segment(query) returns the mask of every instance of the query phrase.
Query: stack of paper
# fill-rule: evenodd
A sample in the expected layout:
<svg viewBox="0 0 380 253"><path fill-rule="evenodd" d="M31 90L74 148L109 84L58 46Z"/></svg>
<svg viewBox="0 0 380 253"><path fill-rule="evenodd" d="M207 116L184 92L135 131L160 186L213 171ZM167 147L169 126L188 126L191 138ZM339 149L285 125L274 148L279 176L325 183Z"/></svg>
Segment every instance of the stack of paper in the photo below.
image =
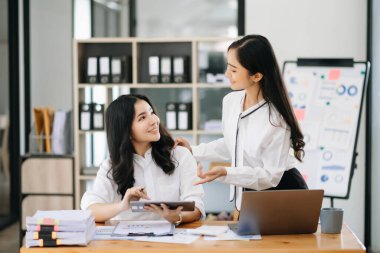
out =
<svg viewBox="0 0 380 253"><path fill-rule="evenodd" d="M87 245L88 243L93 237L95 233L95 222L90 211L74 210L60 210L58 211L37 211L33 217L26 217L26 225L27 229L26 236L26 247L40 247L66 245Z"/></svg>

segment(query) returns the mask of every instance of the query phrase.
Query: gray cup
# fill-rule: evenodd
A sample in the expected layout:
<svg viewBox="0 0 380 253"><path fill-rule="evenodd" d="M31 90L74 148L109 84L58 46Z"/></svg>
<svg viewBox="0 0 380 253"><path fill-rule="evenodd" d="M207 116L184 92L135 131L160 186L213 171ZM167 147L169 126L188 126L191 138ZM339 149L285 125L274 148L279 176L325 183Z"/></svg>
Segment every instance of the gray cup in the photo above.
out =
<svg viewBox="0 0 380 253"><path fill-rule="evenodd" d="M320 215L321 231L322 233L333 234L337 234L341 233L342 226L343 220L343 209L339 208L322 208L321 211Z"/></svg>

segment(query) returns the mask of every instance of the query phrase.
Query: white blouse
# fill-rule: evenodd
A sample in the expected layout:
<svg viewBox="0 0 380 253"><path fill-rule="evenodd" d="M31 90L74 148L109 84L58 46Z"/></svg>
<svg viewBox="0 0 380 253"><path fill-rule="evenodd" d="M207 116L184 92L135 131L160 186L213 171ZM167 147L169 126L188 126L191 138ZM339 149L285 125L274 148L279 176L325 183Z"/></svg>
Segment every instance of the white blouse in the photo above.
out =
<svg viewBox="0 0 380 253"><path fill-rule="evenodd" d="M223 112L222 116L223 132L223 138L207 143L192 147L194 157L198 160L232 161L231 167L226 167L227 175L218 179L220 182L231 184L230 200L236 199L236 207L239 211L241 203L242 187L258 190L266 189L277 186L281 179L284 172L295 167L297 161L294 156L290 153L291 147L290 130L285 121L275 107L264 100L243 112L243 104L245 95L245 91L236 91L226 95L223 100Z"/></svg>
<svg viewBox="0 0 380 253"><path fill-rule="evenodd" d="M143 157L134 153L134 175L135 181L134 186L140 186L145 187L147 194L152 201L195 201L195 205L200 211L205 218L203 199L204 193L202 185L194 186L192 184L199 180L197 176L197 165L195 160L191 154L186 148L181 147L177 147L172 151L172 155L177 166L171 175L165 174L163 170L157 166L152 157L150 148ZM88 209L92 204L99 203L113 203L120 202L122 196L117 193L117 185L112 178L112 173L107 173L111 167L110 160L106 159L101 165L96 177L94 184L93 191L89 191L84 194L81 201L81 208L84 210ZM149 212L143 213L132 213L130 209L112 218L114 220L148 220L161 219L157 214Z"/></svg>

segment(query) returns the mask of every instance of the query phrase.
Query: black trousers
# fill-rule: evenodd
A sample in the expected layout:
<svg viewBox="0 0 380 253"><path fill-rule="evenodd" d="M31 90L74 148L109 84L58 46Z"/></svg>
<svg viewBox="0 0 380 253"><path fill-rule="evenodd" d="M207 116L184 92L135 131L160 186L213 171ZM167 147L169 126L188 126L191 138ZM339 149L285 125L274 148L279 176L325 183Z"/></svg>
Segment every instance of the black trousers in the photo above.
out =
<svg viewBox="0 0 380 253"><path fill-rule="evenodd" d="M285 171L279 183L276 187L273 187L265 190L281 190L302 189L308 189L308 187L305 181L300 173L296 168L292 168L291 170ZM255 191L253 190L248 188L244 188L243 191Z"/></svg>

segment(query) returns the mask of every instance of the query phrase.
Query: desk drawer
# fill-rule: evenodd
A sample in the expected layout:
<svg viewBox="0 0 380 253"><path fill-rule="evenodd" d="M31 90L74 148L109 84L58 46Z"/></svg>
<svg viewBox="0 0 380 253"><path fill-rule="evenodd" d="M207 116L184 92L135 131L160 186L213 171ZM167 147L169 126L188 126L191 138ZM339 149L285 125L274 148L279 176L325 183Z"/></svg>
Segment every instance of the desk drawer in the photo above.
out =
<svg viewBox="0 0 380 253"><path fill-rule="evenodd" d="M73 164L72 159L66 158L31 158L26 160L22 164L21 171L22 189L22 193L48 193L57 194L55 193L72 194L73 192Z"/></svg>

